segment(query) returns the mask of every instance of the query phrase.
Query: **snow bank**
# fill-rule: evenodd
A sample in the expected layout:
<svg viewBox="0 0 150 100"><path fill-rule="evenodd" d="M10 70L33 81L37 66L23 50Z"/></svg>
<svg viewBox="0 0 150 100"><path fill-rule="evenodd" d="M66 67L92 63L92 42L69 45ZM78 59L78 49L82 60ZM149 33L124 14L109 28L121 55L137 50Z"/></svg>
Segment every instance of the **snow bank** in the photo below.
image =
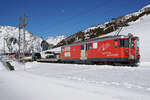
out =
<svg viewBox="0 0 150 100"><path fill-rule="evenodd" d="M32 68L32 70L35 66L36 68L38 64L37 62L31 62L21 63L16 61L12 61L10 62L13 67L14 65L15 70L19 71L26 70Z"/></svg>
<svg viewBox="0 0 150 100"><path fill-rule="evenodd" d="M35 75L24 72L4 72L0 73L0 99L5 100L101 100L99 99L106 100L142 100L144 97L144 100L149 100L150 96L146 94L142 93L135 92L121 89L109 87L107 86L100 86L82 83L75 83L71 81L64 80L60 80L53 78L49 78Z"/></svg>
<svg viewBox="0 0 150 100"><path fill-rule="evenodd" d="M2 63L1 61L0 63L0 70L5 70L6 69Z"/></svg>

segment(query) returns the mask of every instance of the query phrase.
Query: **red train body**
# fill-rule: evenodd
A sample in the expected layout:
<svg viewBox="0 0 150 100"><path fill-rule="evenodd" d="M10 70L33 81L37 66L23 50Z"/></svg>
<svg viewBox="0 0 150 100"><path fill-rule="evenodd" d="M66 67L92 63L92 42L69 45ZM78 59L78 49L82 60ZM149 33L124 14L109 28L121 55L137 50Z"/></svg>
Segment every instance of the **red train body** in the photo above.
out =
<svg viewBox="0 0 150 100"><path fill-rule="evenodd" d="M131 35L126 36L122 35L118 35L120 36L108 36L101 38L84 42L80 42L68 45L61 47L61 59L63 62L67 62L84 63L100 63L113 64L117 63L126 64L134 64L138 63L140 58L139 49L139 38Z"/></svg>

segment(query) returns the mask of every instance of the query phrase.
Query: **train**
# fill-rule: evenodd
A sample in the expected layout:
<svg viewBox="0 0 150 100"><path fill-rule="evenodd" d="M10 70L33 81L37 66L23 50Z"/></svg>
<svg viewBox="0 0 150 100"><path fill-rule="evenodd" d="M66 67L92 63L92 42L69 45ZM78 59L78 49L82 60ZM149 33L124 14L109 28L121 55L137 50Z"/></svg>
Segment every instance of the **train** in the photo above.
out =
<svg viewBox="0 0 150 100"><path fill-rule="evenodd" d="M139 41L139 37L135 36L134 37L131 33L127 35L119 35L107 36L81 42L77 42L75 43L62 46L61 49L60 56L56 56L58 60L54 60L63 63L71 63L90 64L99 64L124 65L137 65L140 60Z"/></svg>

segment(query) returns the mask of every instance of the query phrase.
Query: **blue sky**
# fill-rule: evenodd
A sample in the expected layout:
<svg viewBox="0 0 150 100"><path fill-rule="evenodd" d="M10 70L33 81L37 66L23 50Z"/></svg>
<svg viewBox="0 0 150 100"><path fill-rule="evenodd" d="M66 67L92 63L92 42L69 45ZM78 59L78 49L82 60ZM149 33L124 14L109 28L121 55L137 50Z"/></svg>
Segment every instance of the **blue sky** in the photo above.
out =
<svg viewBox="0 0 150 100"><path fill-rule="evenodd" d="M68 36L78 31L83 30L93 25L102 24L107 21L111 20L113 18L124 15L129 13L134 12L149 4L150 4L150 0L0 0L0 25L8 25L17 27L18 25L18 17L23 15L25 12L28 16L28 23L27 30L28 30L34 34L39 36L43 35L43 37L53 36L62 35Z"/></svg>

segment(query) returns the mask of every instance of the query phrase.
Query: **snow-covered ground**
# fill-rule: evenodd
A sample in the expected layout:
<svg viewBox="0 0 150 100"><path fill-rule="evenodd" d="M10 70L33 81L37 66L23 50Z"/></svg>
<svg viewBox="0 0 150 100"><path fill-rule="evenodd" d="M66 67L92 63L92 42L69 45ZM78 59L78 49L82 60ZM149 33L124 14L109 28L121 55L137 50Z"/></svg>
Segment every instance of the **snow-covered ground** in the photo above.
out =
<svg viewBox="0 0 150 100"><path fill-rule="evenodd" d="M60 64L42 63L32 62L24 64L23 65L12 61L12 65L16 65L16 71L11 72L5 71L0 71L0 100L69 100L97 100L101 99L106 100L149 100L150 98L150 79L149 81L150 73L150 63L141 63L139 67L118 67L98 65L88 65L66 64Z"/></svg>
<svg viewBox="0 0 150 100"><path fill-rule="evenodd" d="M2 63L1 61L0 64L0 70L5 70L5 68L3 64Z"/></svg>

